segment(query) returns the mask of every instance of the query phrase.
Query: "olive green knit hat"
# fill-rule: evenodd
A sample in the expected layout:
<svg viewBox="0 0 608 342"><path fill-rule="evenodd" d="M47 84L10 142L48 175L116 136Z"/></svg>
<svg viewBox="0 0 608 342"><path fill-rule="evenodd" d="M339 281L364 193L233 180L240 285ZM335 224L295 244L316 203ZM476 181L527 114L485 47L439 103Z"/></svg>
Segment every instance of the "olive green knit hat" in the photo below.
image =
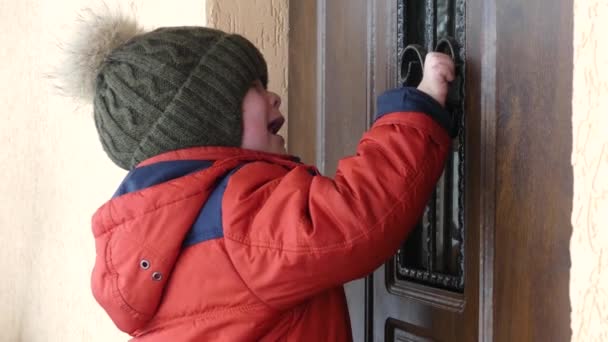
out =
<svg viewBox="0 0 608 342"><path fill-rule="evenodd" d="M240 146L242 137L242 100L254 81L259 80L266 86L267 82L267 67L263 56L251 42L241 36L203 27L167 27L144 33L131 22L122 17L110 19L95 16L91 25L95 28L93 34L85 36L106 42L102 48L99 43L91 43L94 47L81 47L82 52L94 55L97 61L85 61L95 69L91 93L94 99L94 114L97 130L104 149L110 158L119 166L126 169L132 169L143 160L168 151L197 146ZM120 27L131 27L121 31ZM136 33L132 36L124 31Z"/></svg>

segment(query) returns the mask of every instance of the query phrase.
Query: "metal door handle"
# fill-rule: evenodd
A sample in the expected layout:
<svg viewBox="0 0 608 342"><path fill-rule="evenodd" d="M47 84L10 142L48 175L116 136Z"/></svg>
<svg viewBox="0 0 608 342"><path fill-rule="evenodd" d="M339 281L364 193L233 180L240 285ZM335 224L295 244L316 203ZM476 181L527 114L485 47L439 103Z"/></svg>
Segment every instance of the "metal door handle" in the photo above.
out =
<svg viewBox="0 0 608 342"><path fill-rule="evenodd" d="M427 52L425 48L417 44L409 44L403 51L400 57L401 64L400 65L400 84L407 87L414 87L418 85L422 79L424 67L424 63Z"/></svg>
<svg viewBox="0 0 608 342"><path fill-rule="evenodd" d="M424 63L427 52L425 48L418 44L409 44L403 51L400 57L401 64L400 65L399 82L404 86L417 86L423 78ZM456 41L450 37L444 37L438 41L434 51L444 53L451 57L456 65L458 54Z"/></svg>
<svg viewBox="0 0 608 342"><path fill-rule="evenodd" d="M460 121L461 110L459 110L461 103L462 76L459 70L460 66L458 59L459 55L457 42L452 37L444 37L437 42L434 51L444 53L451 57L454 62L456 79L448 86L448 93L446 97L445 107L451 114L451 119L455 123ZM417 87L423 78L424 66L427 50L422 46L418 44L409 44L403 51L400 57L399 81L402 86L407 87Z"/></svg>
<svg viewBox="0 0 608 342"><path fill-rule="evenodd" d="M454 109L459 105L461 97L460 90L462 81L461 78L461 72L459 71L460 65L458 58L459 57L458 46L457 42L451 37L442 38L437 44L435 51L439 52L444 53L450 56L454 62L455 68L455 80L451 83L449 87L448 92L446 99L446 107L450 110Z"/></svg>
<svg viewBox="0 0 608 342"><path fill-rule="evenodd" d="M457 62L456 57L457 59L457 44L455 40L451 37L445 37L441 39L440 39L437 44L435 50L436 52L440 52L446 54L451 57L455 64Z"/></svg>

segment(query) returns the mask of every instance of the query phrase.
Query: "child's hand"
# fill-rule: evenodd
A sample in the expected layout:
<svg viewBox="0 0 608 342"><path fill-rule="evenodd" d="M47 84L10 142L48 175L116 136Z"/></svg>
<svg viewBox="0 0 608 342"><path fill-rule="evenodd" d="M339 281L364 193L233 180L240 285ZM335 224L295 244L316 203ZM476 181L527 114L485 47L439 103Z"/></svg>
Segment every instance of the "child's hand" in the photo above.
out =
<svg viewBox="0 0 608 342"><path fill-rule="evenodd" d="M454 64L450 56L442 53L434 52L429 52L426 56L424 67L423 79L418 86L417 89L427 94L435 99L439 103L444 107L448 89L448 83L454 80L455 75Z"/></svg>

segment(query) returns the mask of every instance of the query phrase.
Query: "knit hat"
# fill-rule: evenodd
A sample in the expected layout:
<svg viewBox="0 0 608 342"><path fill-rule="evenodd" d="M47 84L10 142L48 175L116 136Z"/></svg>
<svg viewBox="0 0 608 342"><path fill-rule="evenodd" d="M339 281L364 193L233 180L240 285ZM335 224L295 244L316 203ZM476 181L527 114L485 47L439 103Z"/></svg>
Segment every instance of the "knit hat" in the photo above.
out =
<svg viewBox="0 0 608 342"><path fill-rule="evenodd" d="M143 33L132 20L124 16L93 16L88 24L74 55L76 64L84 67L75 94L94 99L94 117L100 140L108 156L119 166L126 169L132 169L143 160L168 151L197 146L240 146L242 137L242 100L254 81L259 80L266 86L267 82L267 67L263 56L251 42L241 36L203 27L170 27L160 28L148 33Z"/></svg>

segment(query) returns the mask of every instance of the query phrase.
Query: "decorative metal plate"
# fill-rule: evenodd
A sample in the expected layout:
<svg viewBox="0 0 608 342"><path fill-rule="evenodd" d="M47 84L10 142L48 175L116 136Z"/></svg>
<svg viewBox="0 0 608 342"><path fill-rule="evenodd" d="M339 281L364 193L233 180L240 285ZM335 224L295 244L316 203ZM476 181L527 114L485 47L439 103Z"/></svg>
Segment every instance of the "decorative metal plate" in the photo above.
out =
<svg viewBox="0 0 608 342"><path fill-rule="evenodd" d="M398 0L398 34L399 78L404 85L409 86L415 85L421 77L421 64L417 59L417 50L436 51L438 47L442 52L452 52L455 58L457 77L451 86L447 102L447 107L459 125L459 135L454 139L451 152L444 171L430 202L425 209L424 216L390 263L393 267L387 267L389 287L397 283L409 281L455 292L463 292L465 283L464 264L464 237L465 233L464 210L465 203L464 192L465 142L464 136L465 118L464 112L465 38L465 0ZM411 49L412 44L418 44L417 49Z"/></svg>

